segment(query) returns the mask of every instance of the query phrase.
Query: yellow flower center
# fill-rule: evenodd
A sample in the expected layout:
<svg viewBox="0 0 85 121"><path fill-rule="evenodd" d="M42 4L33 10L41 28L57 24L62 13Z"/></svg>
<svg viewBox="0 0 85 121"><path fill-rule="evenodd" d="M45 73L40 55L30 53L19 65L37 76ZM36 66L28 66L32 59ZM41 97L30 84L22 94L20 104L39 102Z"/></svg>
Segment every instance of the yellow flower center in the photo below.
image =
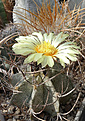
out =
<svg viewBox="0 0 85 121"><path fill-rule="evenodd" d="M56 54L58 50L52 45L51 44L48 40L48 42L44 41L42 41L44 42L40 44L35 47L35 51L38 53L42 53L47 56L54 56Z"/></svg>

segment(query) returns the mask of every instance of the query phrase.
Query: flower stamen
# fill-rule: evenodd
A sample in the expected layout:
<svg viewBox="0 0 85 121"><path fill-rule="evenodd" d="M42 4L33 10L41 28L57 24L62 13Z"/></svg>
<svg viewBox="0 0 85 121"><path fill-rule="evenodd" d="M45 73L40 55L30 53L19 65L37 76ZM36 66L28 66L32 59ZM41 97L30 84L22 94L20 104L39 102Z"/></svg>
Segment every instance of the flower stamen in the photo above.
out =
<svg viewBox="0 0 85 121"><path fill-rule="evenodd" d="M44 42L40 44L35 47L35 51L38 53L42 53L47 56L51 56L55 55L58 51L53 45L50 45L52 44L48 41L49 42L43 41Z"/></svg>

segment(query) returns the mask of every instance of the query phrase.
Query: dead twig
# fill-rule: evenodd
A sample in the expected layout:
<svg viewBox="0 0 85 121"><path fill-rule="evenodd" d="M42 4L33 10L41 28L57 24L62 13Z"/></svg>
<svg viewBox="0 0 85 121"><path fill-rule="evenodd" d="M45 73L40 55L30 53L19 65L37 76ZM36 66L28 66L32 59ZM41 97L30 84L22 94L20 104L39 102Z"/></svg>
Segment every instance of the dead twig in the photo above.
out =
<svg viewBox="0 0 85 121"><path fill-rule="evenodd" d="M19 32L14 32L16 33L13 33L10 35L6 37L0 41L0 45L1 45L5 42L6 42L12 38L18 36L19 34Z"/></svg>

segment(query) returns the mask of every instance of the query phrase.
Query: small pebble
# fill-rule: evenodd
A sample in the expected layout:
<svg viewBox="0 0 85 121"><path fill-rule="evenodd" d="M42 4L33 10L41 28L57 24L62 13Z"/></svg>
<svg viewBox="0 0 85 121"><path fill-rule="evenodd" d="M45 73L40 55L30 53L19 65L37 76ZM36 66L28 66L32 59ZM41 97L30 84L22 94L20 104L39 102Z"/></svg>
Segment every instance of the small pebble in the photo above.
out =
<svg viewBox="0 0 85 121"><path fill-rule="evenodd" d="M20 112L20 110L17 106L16 109L15 114L19 114Z"/></svg>
<svg viewBox="0 0 85 121"><path fill-rule="evenodd" d="M8 113L13 113L14 107L12 104L8 109Z"/></svg>
<svg viewBox="0 0 85 121"><path fill-rule="evenodd" d="M19 115L15 115L14 117L15 119L19 119Z"/></svg>
<svg viewBox="0 0 85 121"><path fill-rule="evenodd" d="M14 121L12 119L8 119L7 121Z"/></svg>
<svg viewBox="0 0 85 121"><path fill-rule="evenodd" d="M13 121L17 121L14 117L13 120Z"/></svg>
<svg viewBox="0 0 85 121"><path fill-rule="evenodd" d="M73 121L73 116L70 116L68 119L69 121Z"/></svg>
<svg viewBox="0 0 85 121"><path fill-rule="evenodd" d="M7 105L6 103L5 103L1 103L1 105L3 108L8 106Z"/></svg>
<svg viewBox="0 0 85 121"><path fill-rule="evenodd" d="M7 113L8 111L7 110L3 110L3 113Z"/></svg>

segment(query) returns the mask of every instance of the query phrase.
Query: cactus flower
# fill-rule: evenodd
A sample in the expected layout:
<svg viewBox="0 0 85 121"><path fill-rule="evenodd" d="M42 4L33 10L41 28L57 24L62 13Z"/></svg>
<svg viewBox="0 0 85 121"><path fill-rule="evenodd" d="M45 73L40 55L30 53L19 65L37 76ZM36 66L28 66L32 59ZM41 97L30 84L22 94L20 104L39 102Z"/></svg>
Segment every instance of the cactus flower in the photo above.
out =
<svg viewBox="0 0 85 121"><path fill-rule="evenodd" d="M42 67L45 67L47 64L49 67L53 67L54 63L57 59L59 59L62 66L65 67L65 64L70 64L70 61L76 61L77 59L77 55L80 54L79 49L80 47L75 44L75 43L70 41L66 41L66 39L69 35L62 32L57 35L56 35L53 33L48 33L50 34L45 33L43 34L40 32L36 32L32 33L32 35L26 36L20 36L15 40L19 43L15 43L13 46L13 51L17 54L23 55L24 56L28 55L28 56L24 61L24 63L37 62L37 65L41 63Z"/></svg>

